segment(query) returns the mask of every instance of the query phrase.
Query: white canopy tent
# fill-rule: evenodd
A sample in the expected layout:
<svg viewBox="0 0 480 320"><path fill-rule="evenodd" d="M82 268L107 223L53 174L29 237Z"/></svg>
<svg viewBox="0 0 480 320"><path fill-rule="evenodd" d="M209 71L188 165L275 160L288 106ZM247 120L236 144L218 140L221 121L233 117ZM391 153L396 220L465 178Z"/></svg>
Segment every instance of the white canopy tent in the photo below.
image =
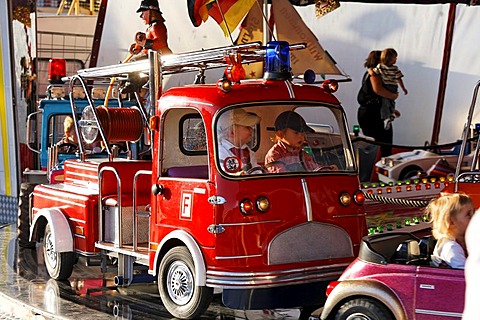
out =
<svg viewBox="0 0 480 320"><path fill-rule="evenodd" d="M356 115L357 107L356 97L364 70L363 63L370 50L394 47L399 54L397 63L405 75L404 81L410 93L397 99L397 106L403 115L394 121L394 143L405 145L423 145L425 141L431 141L445 46L445 37L450 8L450 4L437 4L427 5L405 4L361 3L341 1L340 8L318 19L312 6L296 7L300 15L316 36L324 49L328 51L338 64L353 80L348 83L341 83L337 96L345 107L350 125L357 123ZM446 86L442 120L438 140L439 144L453 142L460 137L470 103L474 86L480 78L480 60L476 58L476 44L478 40L480 27L480 7L463 5L457 5L449 70ZM174 52L183 52L226 45L230 44L230 38L225 38L222 31L213 19L209 19L198 28L193 27L189 19L186 3L159 0L169 33L169 46ZM108 4L97 66L117 63L127 57L127 49L132 42L135 31L146 29L135 12L139 1L117 0ZM191 77L168 78L167 87L193 81ZM207 73L207 82L215 82L221 74L217 73ZM476 116L473 121L480 121L480 117Z"/></svg>

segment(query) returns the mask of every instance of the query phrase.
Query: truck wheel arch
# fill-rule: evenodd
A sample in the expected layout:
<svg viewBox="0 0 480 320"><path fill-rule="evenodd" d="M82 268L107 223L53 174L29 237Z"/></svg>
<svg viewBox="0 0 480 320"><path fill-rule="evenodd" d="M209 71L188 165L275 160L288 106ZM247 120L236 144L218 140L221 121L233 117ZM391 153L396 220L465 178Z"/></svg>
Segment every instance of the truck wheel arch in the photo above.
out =
<svg viewBox="0 0 480 320"><path fill-rule="evenodd" d="M355 297L365 296L379 301L387 307L397 320L406 320L407 318L406 312L402 304L396 294L392 290L382 283L377 281L371 281L345 280L340 282L331 294L335 295L335 299L327 299L322 312L322 318L326 318L331 316L331 313L338 309L344 302ZM351 293L355 291L355 295Z"/></svg>
<svg viewBox="0 0 480 320"><path fill-rule="evenodd" d="M171 248L180 245L186 246L190 252L194 261L195 269L195 275L197 282L198 286L206 286L206 271L204 258L199 246L193 237L189 234L182 230L175 230L164 237L158 246L155 256L154 263L153 275L156 276L158 272L158 268L161 260L165 253Z"/></svg>
<svg viewBox="0 0 480 320"><path fill-rule="evenodd" d="M74 252L73 239L70 226L67 219L60 209L56 208L45 208L38 211L33 220L30 229L30 241L39 241L43 236L47 224L50 224L52 228L52 233L54 246L54 250L58 252ZM58 235L58 230L65 230L64 234L60 237Z"/></svg>

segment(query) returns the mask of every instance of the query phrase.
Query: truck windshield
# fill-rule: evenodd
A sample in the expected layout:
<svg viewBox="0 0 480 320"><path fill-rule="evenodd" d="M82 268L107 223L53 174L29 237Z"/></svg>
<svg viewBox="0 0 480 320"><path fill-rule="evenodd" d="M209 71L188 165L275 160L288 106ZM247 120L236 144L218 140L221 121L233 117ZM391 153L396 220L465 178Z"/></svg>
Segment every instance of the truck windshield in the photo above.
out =
<svg viewBox="0 0 480 320"><path fill-rule="evenodd" d="M353 154L345 125L345 118L341 108L317 105L277 105L246 106L222 110L216 118L216 158L218 168L228 176L274 174L322 174L327 172L354 171L355 167Z"/></svg>

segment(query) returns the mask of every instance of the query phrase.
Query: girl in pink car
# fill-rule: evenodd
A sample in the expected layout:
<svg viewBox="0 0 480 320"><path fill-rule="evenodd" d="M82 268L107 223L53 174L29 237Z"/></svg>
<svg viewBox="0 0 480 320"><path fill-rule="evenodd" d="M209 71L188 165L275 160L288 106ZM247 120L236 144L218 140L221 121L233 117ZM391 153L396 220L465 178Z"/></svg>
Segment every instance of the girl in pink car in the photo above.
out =
<svg viewBox="0 0 480 320"><path fill-rule="evenodd" d="M426 211L430 216L432 223L432 234L437 240L432 257L432 264L435 266L442 266L454 268L464 269L467 255L465 240L465 233L469 222L473 215L475 210L471 199L468 195L462 194L447 194L431 201L427 207Z"/></svg>

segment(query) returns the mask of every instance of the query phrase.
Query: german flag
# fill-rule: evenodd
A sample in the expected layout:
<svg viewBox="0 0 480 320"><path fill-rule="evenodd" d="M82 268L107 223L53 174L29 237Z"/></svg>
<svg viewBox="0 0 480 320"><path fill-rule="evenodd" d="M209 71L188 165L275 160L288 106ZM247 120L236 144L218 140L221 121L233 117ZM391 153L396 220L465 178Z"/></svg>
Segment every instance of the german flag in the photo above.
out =
<svg viewBox="0 0 480 320"><path fill-rule="evenodd" d="M253 6L256 0L187 0L187 4L190 18L194 26L197 27L201 25L201 23L207 20L209 15L220 25L226 37L235 30L241 21Z"/></svg>

